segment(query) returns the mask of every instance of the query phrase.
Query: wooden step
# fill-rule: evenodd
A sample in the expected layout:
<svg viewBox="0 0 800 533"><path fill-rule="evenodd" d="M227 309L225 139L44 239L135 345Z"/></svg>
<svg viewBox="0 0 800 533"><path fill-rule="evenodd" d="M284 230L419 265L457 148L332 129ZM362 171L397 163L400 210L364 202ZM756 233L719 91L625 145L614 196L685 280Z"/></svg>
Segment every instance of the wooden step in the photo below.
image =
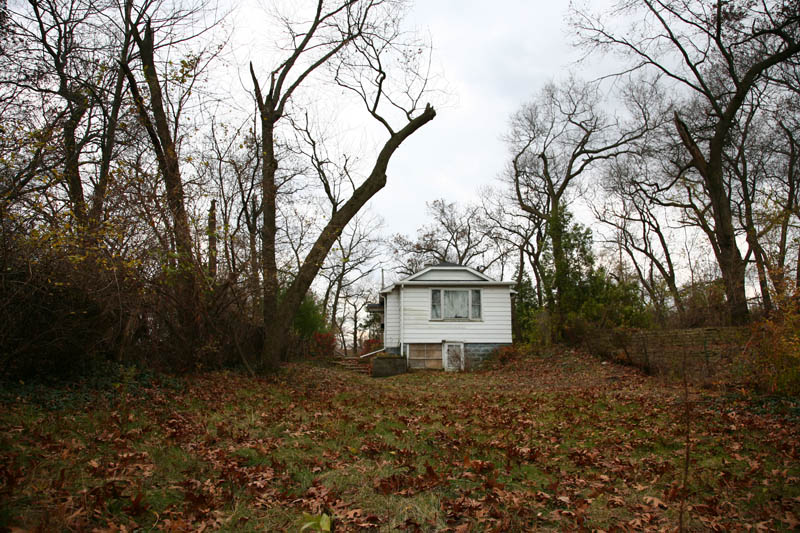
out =
<svg viewBox="0 0 800 533"><path fill-rule="evenodd" d="M358 358L353 358L349 357L334 361L334 363L343 368L352 371L365 374L370 374L370 362L367 360L362 360Z"/></svg>

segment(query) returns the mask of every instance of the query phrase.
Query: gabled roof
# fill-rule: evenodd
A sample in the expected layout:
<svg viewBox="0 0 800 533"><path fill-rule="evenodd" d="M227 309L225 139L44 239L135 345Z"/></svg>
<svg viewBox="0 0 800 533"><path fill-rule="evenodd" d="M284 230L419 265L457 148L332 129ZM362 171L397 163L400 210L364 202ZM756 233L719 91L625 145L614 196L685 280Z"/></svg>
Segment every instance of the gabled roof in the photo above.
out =
<svg viewBox="0 0 800 533"><path fill-rule="evenodd" d="M467 266L446 262L442 262L438 264L429 266L418 272L397 282L413 281L431 271L436 270L459 270L459 269L467 271L477 276L484 281L495 281L484 274Z"/></svg>
<svg viewBox="0 0 800 533"><path fill-rule="evenodd" d="M488 285L499 286L509 286L514 285L514 282L497 281L482 273L470 267L453 263L445 262L429 266L388 286L381 289L380 293L389 293L399 286L410 285L424 286L431 285L452 286L477 285L484 286ZM419 278L430 272L438 270L462 270L468 272L473 275L477 279L463 280L441 280L431 279L419 280Z"/></svg>

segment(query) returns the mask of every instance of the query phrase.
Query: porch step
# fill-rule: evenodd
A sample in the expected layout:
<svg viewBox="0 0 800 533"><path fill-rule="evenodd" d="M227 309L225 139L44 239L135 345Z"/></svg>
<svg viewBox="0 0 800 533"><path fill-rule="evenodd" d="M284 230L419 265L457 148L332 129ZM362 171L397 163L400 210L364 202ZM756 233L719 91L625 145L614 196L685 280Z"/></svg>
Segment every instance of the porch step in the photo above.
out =
<svg viewBox="0 0 800 533"><path fill-rule="evenodd" d="M371 367L370 361L365 359L363 360L357 357L347 357L334 361L334 363L347 370L369 375Z"/></svg>

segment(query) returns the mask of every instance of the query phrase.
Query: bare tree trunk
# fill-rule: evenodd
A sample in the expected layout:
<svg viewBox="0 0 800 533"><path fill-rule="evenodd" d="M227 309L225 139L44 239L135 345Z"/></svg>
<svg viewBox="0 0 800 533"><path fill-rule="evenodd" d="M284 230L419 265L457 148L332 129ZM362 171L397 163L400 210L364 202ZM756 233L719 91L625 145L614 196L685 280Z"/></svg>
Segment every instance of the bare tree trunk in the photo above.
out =
<svg viewBox="0 0 800 533"><path fill-rule="evenodd" d="M111 164L116 144L116 138L119 121L119 115L123 102L125 75L124 69L120 67L117 73L111 104L111 111L108 118L108 124L102 140L100 169L97 184L93 192L92 201L89 216L89 223L92 230L96 230L101 221L108 186L111 174ZM119 58L120 65L127 64L131 43L131 32L126 29ZM131 2L125 2L126 19L130 19Z"/></svg>
<svg viewBox="0 0 800 533"><path fill-rule="evenodd" d="M726 294L729 319L732 325L741 325L748 322L749 316L745 287L746 264L736 243L730 199L724 185L722 162L722 145L725 137L721 132L729 130L721 120L716 129L718 133L711 142L710 157L707 161L692 137L687 127L680 119L676 111L674 118L674 122L683 143L692 158L692 164L697 169L704 181L705 188L709 199L714 220L713 234L718 262L722 276Z"/></svg>
<svg viewBox="0 0 800 533"><path fill-rule="evenodd" d="M719 221L715 215L715 221L717 225L716 233L720 257L719 264L724 283L731 325L743 325L749 321L749 315L745 287L746 264L735 241L735 234L729 217L725 224L725 215L730 213L729 205L722 204L718 208L720 212Z"/></svg>
<svg viewBox="0 0 800 533"><path fill-rule="evenodd" d="M254 319L257 319L260 313L258 303L261 298L261 293L259 273L260 272L259 257L259 252L257 244L258 231L254 228L249 230L248 235L249 252L250 250L248 283L250 295L252 299L252 314Z"/></svg>
<svg viewBox="0 0 800 533"><path fill-rule="evenodd" d="M543 282L541 268L538 255L534 256L529 254L529 262L531 266L536 284L536 292L537 304L539 308L543 307L544 303L544 299L543 288L542 286Z"/></svg>
<svg viewBox="0 0 800 533"><path fill-rule="evenodd" d="M358 325L358 311L357 302L353 302L353 355L358 355L359 350L358 347L358 334L359 330Z"/></svg>
<svg viewBox="0 0 800 533"><path fill-rule="evenodd" d="M262 167L261 184L263 221L261 231L261 245L262 305L262 313L264 324L264 350L261 361L262 368L274 369L278 367L281 356L286 346L286 339L282 339L290 321L284 324L276 320L278 307L279 288L276 255L277 215L277 191L276 176L278 169L278 162L275 155L275 125L280 116L275 109L276 103L272 101L272 95L268 93L266 100L262 95L256 78L251 66L251 72L254 83L262 130L261 143L261 153Z"/></svg>
<svg viewBox="0 0 800 533"><path fill-rule="evenodd" d="M780 233L777 258L773 269L768 272L771 277L776 293L780 296L786 296L787 286L786 281L790 276L787 263L789 226L792 215L798 212L797 197L798 178L797 174L798 154L798 144L793 132L782 123L778 123L787 139L789 147L788 155L788 167L786 171L787 192L786 200L780 222Z"/></svg>
<svg viewBox="0 0 800 533"><path fill-rule="evenodd" d="M517 301L512 298L511 314L513 337L515 341L520 342L522 339L522 327L519 321L519 317L517 311ZM518 249L518 266L516 278L516 288L517 294L520 294L524 277L524 249L525 243L521 244Z"/></svg>
<svg viewBox="0 0 800 533"><path fill-rule="evenodd" d="M208 236L208 274L212 283L215 281L217 273L217 234L216 211L216 199L212 199L211 205L208 216L208 226L207 230Z"/></svg>
<svg viewBox="0 0 800 533"><path fill-rule="evenodd" d="M755 228L750 220L748 221L747 238L749 244L752 250L756 265L761 295L765 314L768 315L772 313L773 309L772 299L770 294L769 279L767 272L766 260L765 252L758 241Z"/></svg>
<svg viewBox="0 0 800 533"><path fill-rule="evenodd" d="M187 211L185 207L184 192L175 142L172 135L154 59L154 37L152 29L148 23L143 38L135 31L135 37L141 55L144 77L150 93L150 106L153 117L152 123L145 112L150 127L151 139L158 145L157 156L166 187L167 202L172 218L176 249L184 266L192 268L192 243Z"/></svg>
<svg viewBox="0 0 800 533"><path fill-rule="evenodd" d="M800 291L800 247L798 247L797 259L796 264L796 268L795 283L796 291Z"/></svg>
<svg viewBox="0 0 800 533"><path fill-rule="evenodd" d="M143 38L129 20L129 24L141 56L143 72L150 94L149 111L139 90L137 82L127 65L123 65L139 116L148 134L157 159L160 172L164 180L168 207L172 221L172 236L177 257L175 284L175 297L178 326L175 332L181 337L181 345L184 350L184 363L188 363L194 351L194 347L199 340L199 321L201 314L193 253L190 227L184 201L184 192L175 142L172 137L170 124L167 115L161 87L154 60L154 37L152 28L148 22Z"/></svg>
<svg viewBox="0 0 800 533"><path fill-rule="evenodd" d="M64 177L67 183L72 210L72 214L79 223L85 224L87 216L86 206L79 165L80 151L76 137L76 131L80 121L88 109L88 104L79 96L75 96L75 102L71 101L69 116L63 128L63 138L65 154Z"/></svg>
<svg viewBox="0 0 800 533"><path fill-rule="evenodd" d="M286 291L280 303L280 312L273 316L272 322L265 322L265 333L272 336L271 342L265 345L265 351L273 350L266 355L266 361L278 362L287 345L289 327L307 292L326 256L346 225L358 212L386 183L386 171L391 158L402 142L423 126L435 118L436 114L432 106L427 106L423 113L412 119L400 130L392 134L382 148L368 177L354 192L350 199L342 205L340 209L334 213L314 244L303 262L298 273Z"/></svg>
<svg viewBox="0 0 800 533"><path fill-rule="evenodd" d="M339 339L341 343L343 353L345 356L348 355L348 348L347 350L346 340L343 328L346 316L346 309L342 316L341 321L336 321L336 325L335 329L338 331Z"/></svg>
<svg viewBox="0 0 800 533"><path fill-rule="evenodd" d="M550 288L555 290L555 300L550 310L553 318L551 335L559 340L565 323L565 303L567 279L570 269L566 258L563 241L564 233L568 228L564 227L564 216L561 210L559 198L553 198L550 215L547 226L550 237L552 249L554 273L553 272L554 286Z"/></svg>
<svg viewBox="0 0 800 533"><path fill-rule="evenodd" d="M329 281L326 287L325 294L322 301L322 305L323 319L325 323L329 323L329 305L330 297L334 283L333 281Z"/></svg>
<svg viewBox="0 0 800 533"><path fill-rule="evenodd" d="M341 295L343 278L340 274L335 280L334 284L335 288L334 292L333 303L331 304L330 319L330 323L331 327L335 326L337 322L337 317L339 300Z"/></svg>

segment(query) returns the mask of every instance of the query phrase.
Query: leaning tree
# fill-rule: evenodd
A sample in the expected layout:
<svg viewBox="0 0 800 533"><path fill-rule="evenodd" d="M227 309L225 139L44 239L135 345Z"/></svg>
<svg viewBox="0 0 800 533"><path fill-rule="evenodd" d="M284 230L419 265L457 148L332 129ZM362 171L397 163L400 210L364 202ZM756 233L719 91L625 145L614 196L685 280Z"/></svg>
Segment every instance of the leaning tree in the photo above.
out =
<svg viewBox="0 0 800 533"><path fill-rule="evenodd" d="M260 122L261 193L262 197L261 225L264 343L261 365L266 370L275 368L286 348L292 319L335 242L347 224L386 183L389 160L404 141L436 116L431 105L420 106L427 87L424 45L400 31L402 2L391 0L317 0L305 21L297 21L287 16L282 18L287 39L283 57L268 73L265 80L251 63L250 71ZM388 136L374 157L372 168L359 180L353 178L354 171L343 172L351 186L349 198L342 195L331 196L330 212L318 236L285 289L280 289L277 264L278 200L284 172L277 154L282 128L291 127L298 112L295 103L305 88L314 86L321 76L338 85L337 95L354 94ZM312 161L309 165L324 187L329 176Z"/></svg>

